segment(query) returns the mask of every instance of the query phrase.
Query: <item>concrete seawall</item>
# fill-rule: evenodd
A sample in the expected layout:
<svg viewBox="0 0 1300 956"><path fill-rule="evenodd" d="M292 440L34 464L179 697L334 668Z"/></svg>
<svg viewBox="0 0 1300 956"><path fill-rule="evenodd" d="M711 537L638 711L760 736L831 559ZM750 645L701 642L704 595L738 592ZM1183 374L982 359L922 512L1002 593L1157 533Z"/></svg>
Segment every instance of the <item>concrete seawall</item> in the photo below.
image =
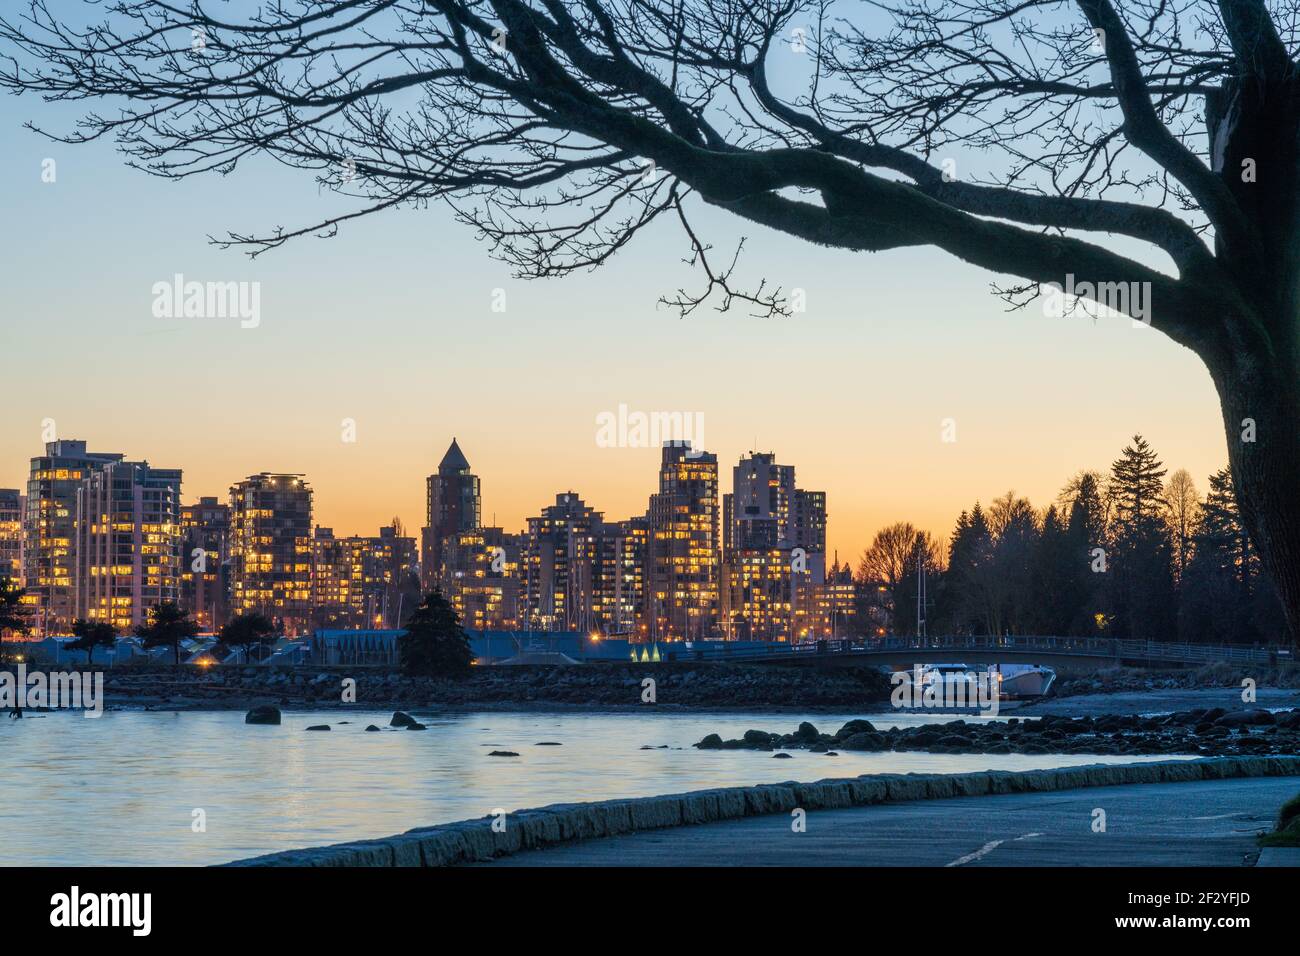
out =
<svg viewBox="0 0 1300 956"><path fill-rule="evenodd" d="M493 816L418 829L390 837L275 853L224 864L228 866L381 867L445 866L484 861L512 853L574 841L765 814L845 808L882 803L1135 784L1166 783L1248 777L1300 776L1300 757L1284 756L1251 757L1246 756L1122 765L1090 765L1024 772L992 771L952 774L889 774L707 790L653 797L545 806L506 814L504 832L493 830Z"/></svg>

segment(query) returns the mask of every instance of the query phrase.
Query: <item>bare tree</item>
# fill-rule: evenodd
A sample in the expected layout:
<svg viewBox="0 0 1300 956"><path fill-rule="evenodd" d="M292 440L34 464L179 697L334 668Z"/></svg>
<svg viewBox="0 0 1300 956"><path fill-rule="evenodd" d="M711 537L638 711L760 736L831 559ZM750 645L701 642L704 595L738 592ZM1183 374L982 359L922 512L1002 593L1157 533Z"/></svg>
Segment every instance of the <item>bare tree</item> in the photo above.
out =
<svg viewBox="0 0 1300 956"><path fill-rule="evenodd" d="M1166 521L1169 526L1174 553L1175 570L1180 581L1191 558L1192 543L1198 528L1201 508L1199 496L1192 477L1186 469L1179 469L1170 475L1164 491Z"/></svg>
<svg viewBox="0 0 1300 956"><path fill-rule="evenodd" d="M1141 319L1202 358L1218 390L1241 514L1284 601L1293 638L1300 630L1300 273L1299 240L1300 107L1295 61L1300 0L902 0L862 5L833 0L278 0L243 18L198 0L181 8L167 0L68 1L31 0L0 20L0 84L57 100L105 100L113 109L89 113L65 142L113 136L132 162L168 178L228 171L255 153L316 172L323 182L363 199L350 214L257 235L234 233L223 240L259 252L306 233L331 234L349 217L445 199L523 276L552 276L598 265L665 213L679 221L704 287L665 298L686 313L710 299L770 313L788 308L779 289L737 287L734 256L717 261L689 218L695 200L811 242L866 253L928 244L1012 280L1000 293L1022 307L1048 284ZM793 50L807 53L797 86L772 60ZM98 19L89 27L72 22L72 10ZM984 153L995 172L975 172Z"/></svg>
<svg viewBox="0 0 1300 956"><path fill-rule="evenodd" d="M1039 522L1037 514L1028 499L1016 496L1014 490L1009 490L1002 496L993 500L988 510L990 530L995 538L1001 537L1013 525L1026 526L1030 532L1037 530Z"/></svg>
<svg viewBox="0 0 1300 956"><path fill-rule="evenodd" d="M915 551L920 532L910 522L898 522L877 532L870 547L863 552L859 562L858 573L860 581L866 584L884 584L891 593L896 590Z"/></svg>

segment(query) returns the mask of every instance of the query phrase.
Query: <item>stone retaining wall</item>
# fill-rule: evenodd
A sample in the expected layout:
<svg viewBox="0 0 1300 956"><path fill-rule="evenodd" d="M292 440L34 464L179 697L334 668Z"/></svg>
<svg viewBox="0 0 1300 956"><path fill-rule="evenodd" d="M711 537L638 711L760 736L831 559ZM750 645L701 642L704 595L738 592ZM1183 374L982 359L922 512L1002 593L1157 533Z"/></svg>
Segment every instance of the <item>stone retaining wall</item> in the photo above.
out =
<svg viewBox="0 0 1300 956"><path fill-rule="evenodd" d="M508 813L504 832L494 832L491 817L417 829L386 838L276 853L225 864L229 866L382 867L444 866L483 861L517 852L576 840L598 838L646 830L705 823L762 814L787 813L796 808L807 810L847 808L889 802L1123 785L1271 776L1300 776L1300 756L1243 756L1124 765L1091 765L1021 772L993 771L951 774L879 774L806 783L790 782L760 786L724 788L653 797L548 806Z"/></svg>

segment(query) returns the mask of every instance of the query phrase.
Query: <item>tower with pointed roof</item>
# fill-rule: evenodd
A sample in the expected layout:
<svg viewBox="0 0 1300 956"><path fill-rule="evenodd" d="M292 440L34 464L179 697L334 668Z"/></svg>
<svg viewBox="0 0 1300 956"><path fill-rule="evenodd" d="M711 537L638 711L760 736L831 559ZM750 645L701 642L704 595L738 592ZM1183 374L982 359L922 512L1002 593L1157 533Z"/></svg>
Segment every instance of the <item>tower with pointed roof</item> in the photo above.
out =
<svg viewBox="0 0 1300 956"><path fill-rule="evenodd" d="M470 465L454 437L435 472L426 479L427 499L426 524L422 531L421 548L421 565L422 583L426 590L439 585L443 541L447 536L465 531L478 530L481 526L481 498L479 478L472 473Z"/></svg>

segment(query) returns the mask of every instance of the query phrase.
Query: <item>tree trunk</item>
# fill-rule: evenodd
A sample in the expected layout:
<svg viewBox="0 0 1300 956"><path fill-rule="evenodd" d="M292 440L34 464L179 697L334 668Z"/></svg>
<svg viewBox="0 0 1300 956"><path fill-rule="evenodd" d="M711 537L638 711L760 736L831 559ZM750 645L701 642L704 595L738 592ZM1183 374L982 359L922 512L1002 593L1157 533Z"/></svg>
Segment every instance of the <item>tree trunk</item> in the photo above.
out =
<svg viewBox="0 0 1300 956"><path fill-rule="evenodd" d="M1240 357L1229 369L1211 370L1220 396L1231 468L1242 521L1279 596L1285 615L1288 633L1264 637L1275 640L1288 640L1294 645L1300 635L1300 374L1285 371L1288 362L1262 362Z"/></svg>

